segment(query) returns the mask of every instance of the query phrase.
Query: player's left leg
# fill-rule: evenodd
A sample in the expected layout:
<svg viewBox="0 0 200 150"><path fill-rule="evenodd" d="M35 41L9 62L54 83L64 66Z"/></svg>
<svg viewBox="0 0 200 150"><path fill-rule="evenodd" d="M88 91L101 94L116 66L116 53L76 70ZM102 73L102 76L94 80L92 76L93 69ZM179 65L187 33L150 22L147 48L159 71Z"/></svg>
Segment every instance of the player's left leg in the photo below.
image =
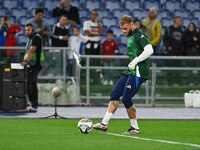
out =
<svg viewBox="0 0 200 150"><path fill-rule="evenodd" d="M138 77L130 75L129 76L125 86L122 99L125 106L130 120L131 126L131 128L127 130L129 131L124 132L124 134L139 134L141 133L137 122L136 113L136 109L134 105L133 104L132 98L138 91L142 84L146 79L145 79Z"/></svg>

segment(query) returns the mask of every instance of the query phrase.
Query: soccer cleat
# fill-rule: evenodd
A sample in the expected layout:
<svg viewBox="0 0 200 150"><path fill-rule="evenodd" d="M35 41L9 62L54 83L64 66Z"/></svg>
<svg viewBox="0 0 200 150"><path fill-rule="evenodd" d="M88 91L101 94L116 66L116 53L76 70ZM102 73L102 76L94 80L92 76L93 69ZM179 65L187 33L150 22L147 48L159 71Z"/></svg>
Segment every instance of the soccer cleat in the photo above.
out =
<svg viewBox="0 0 200 150"><path fill-rule="evenodd" d="M132 134L141 134L141 133L140 129L136 129L133 127L129 128L131 129L127 129L129 130L125 132L122 134L127 134L125 135Z"/></svg>
<svg viewBox="0 0 200 150"><path fill-rule="evenodd" d="M102 123L96 123L98 124L94 124L93 127L93 128L97 130L104 131L104 132L108 130L108 125L109 124L105 125Z"/></svg>

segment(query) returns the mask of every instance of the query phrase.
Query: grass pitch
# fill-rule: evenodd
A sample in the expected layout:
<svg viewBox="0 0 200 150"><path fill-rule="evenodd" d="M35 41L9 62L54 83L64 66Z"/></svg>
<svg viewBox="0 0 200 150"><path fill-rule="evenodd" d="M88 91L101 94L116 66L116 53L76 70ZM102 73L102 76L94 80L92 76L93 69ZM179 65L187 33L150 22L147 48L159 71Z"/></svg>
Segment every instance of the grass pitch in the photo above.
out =
<svg viewBox="0 0 200 150"><path fill-rule="evenodd" d="M180 144L163 143L156 141L149 141L138 139L134 139L127 137L121 137L113 135L109 135L105 133L114 133L120 135L129 128L129 120L125 120L113 119L110 122L108 131L104 133L99 131L94 130L88 134L82 134L78 131L77 126L79 119L4 119L0 118L0 150L79 150L77 149L86 150L133 150L131 149L140 150L195 150L200 149L200 147L191 146ZM177 142L184 143L189 143L196 144L200 146L200 120L138 120L142 133L141 135L129 135L142 138L155 139ZM92 119L94 123L101 121L96 119Z"/></svg>

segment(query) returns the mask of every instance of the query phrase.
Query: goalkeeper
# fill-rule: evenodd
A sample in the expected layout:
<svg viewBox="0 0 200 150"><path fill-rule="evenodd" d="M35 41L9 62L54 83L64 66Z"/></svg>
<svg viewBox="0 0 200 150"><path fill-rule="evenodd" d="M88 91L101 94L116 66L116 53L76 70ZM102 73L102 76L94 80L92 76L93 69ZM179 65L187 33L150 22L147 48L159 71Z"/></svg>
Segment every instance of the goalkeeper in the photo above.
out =
<svg viewBox="0 0 200 150"><path fill-rule="evenodd" d="M112 91L110 95L110 102L109 102L107 111L101 123L98 123L94 125L94 129L100 130L103 131L107 131L110 118L111 118L117 109L119 104L120 97L122 96L122 100L124 105L126 108L130 121L131 127L125 132L122 134L140 134L141 132L137 122L136 115L136 109L134 105L133 104L132 97L137 93L143 82L144 82L148 79L149 75L149 68L150 64L149 59L150 55L153 53L153 49L151 44L146 35L140 30L135 27L132 17L127 15L128 16L123 16L120 20L120 27L125 35L129 37L128 43L127 46L130 62L128 65L128 70L122 72L122 76L118 81Z"/></svg>

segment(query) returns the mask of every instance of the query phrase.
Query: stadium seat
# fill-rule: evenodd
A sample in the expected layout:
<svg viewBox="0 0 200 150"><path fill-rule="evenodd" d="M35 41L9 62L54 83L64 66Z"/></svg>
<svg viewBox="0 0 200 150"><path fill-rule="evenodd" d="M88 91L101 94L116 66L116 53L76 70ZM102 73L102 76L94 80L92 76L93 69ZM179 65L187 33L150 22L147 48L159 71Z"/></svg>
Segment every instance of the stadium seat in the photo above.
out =
<svg viewBox="0 0 200 150"><path fill-rule="evenodd" d="M199 24L198 19L199 18L193 18L191 19L187 18L183 18L183 26L185 26L187 28L190 22L191 24L191 22L195 23L195 24L198 28L199 26L198 22Z"/></svg>
<svg viewBox="0 0 200 150"><path fill-rule="evenodd" d="M171 1L166 1L166 3L164 3L164 7L170 11L171 12L172 12L176 9L182 9L182 5L181 1L173 1L169 0Z"/></svg>
<svg viewBox="0 0 200 150"><path fill-rule="evenodd" d="M49 25L53 25L57 23L57 18L51 17L43 17L46 22L48 22Z"/></svg>
<svg viewBox="0 0 200 150"><path fill-rule="evenodd" d="M49 12L51 12L57 5L60 1L61 0L45 0L43 3L44 7L48 9Z"/></svg>
<svg viewBox="0 0 200 150"><path fill-rule="evenodd" d="M27 35L21 34L20 34L16 37L17 43L17 45L20 46L25 46L28 39L26 36Z"/></svg>
<svg viewBox="0 0 200 150"><path fill-rule="evenodd" d="M143 5L144 7L144 9L148 9L148 10L153 7L157 7L159 9L160 8L160 4L159 1L153 1L149 0L147 1L148 0L144 1Z"/></svg>
<svg viewBox="0 0 200 150"><path fill-rule="evenodd" d="M100 9L101 7L101 2L99 1L91 0L87 0L85 3L85 8L89 9L90 11L94 9Z"/></svg>
<svg viewBox="0 0 200 150"><path fill-rule="evenodd" d="M118 18L118 22L121 18L122 17L125 15L130 15L130 13L129 9L124 9L122 10L118 9L114 9L112 13L113 16Z"/></svg>
<svg viewBox="0 0 200 150"><path fill-rule="evenodd" d="M142 21L142 19L146 18L148 15L148 10L144 10L136 9L132 11L132 15L133 17L137 17L138 19Z"/></svg>
<svg viewBox="0 0 200 150"><path fill-rule="evenodd" d="M124 35L120 35L120 43L123 44L127 44L128 41L128 37Z"/></svg>
<svg viewBox="0 0 200 150"><path fill-rule="evenodd" d="M105 1L105 8L112 10L111 11L115 9L120 9L121 7L120 8L121 4L120 1L115 1L107 0L109 1Z"/></svg>
<svg viewBox="0 0 200 150"><path fill-rule="evenodd" d="M173 25L174 23L174 19L172 18L173 19L166 18L162 18L161 21L162 25L167 27Z"/></svg>
<svg viewBox="0 0 200 150"><path fill-rule="evenodd" d="M91 14L90 13L88 9L80 9L79 11L79 15L80 19L82 17L87 17Z"/></svg>
<svg viewBox="0 0 200 150"><path fill-rule="evenodd" d="M200 10L195 10L191 13L194 14L192 16L199 19L200 22Z"/></svg>
<svg viewBox="0 0 200 150"><path fill-rule="evenodd" d="M23 0L22 2L22 6L25 8L29 9L29 10L33 8L39 8L40 6L39 1L37 0Z"/></svg>
<svg viewBox="0 0 200 150"><path fill-rule="evenodd" d="M113 30L113 34L117 36L117 37L121 37L119 36L124 34L123 33L120 27L115 25L116 26L110 26L109 29Z"/></svg>
<svg viewBox="0 0 200 150"><path fill-rule="evenodd" d="M184 17L190 17L190 11L188 10L175 10L173 14L175 15L173 16L179 16L183 18Z"/></svg>
<svg viewBox="0 0 200 150"><path fill-rule="evenodd" d="M82 7L81 6L81 4L80 0L73 0L71 1L70 1L72 6L74 6L78 8Z"/></svg>
<svg viewBox="0 0 200 150"><path fill-rule="evenodd" d="M25 25L27 22L29 20L35 16L28 17L26 16L22 16L19 18L19 22L21 25Z"/></svg>
<svg viewBox="0 0 200 150"><path fill-rule="evenodd" d="M127 45L125 44L118 44L119 49L119 53L123 55L127 55L128 54Z"/></svg>
<svg viewBox="0 0 200 150"><path fill-rule="evenodd" d="M107 26L108 27L114 25L118 25L118 21L116 17L108 18L110 17L103 17L102 20L103 25Z"/></svg>
<svg viewBox="0 0 200 150"><path fill-rule="evenodd" d="M86 21L91 19L88 17L81 17L80 19L82 24L84 24L85 20Z"/></svg>
<svg viewBox="0 0 200 150"><path fill-rule="evenodd" d="M108 9L98 10L97 8L99 19L100 17L100 21L103 17L110 17L110 10Z"/></svg>
<svg viewBox="0 0 200 150"><path fill-rule="evenodd" d="M101 44L103 44L103 43L107 38L106 34L105 34L101 36Z"/></svg>
<svg viewBox="0 0 200 150"><path fill-rule="evenodd" d="M132 10L136 9L140 9L141 7L140 1L138 0L132 1L134 0L128 0L124 1L124 8L127 9Z"/></svg>
<svg viewBox="0 0 200 150"><path fill-rule="evenodd" d="M7 9L8 8L1 8L0 11L0 16L6 16L8 12Z"/></svg>
<svg viewBox="0 0 200 150"><path fill-rule="evenodd" d="M186 1L183 5L185 10L186 9L187 9L191 11L195 10L199 10L200 9L200 5L199 1Z"/></svg>
<svg viewBox="0 0 200 150"><path fill-rule="evenodd" d="M18 18L27 14L27 9L25 8L20 9L16 8L12 8L11 11L11 13L12 15L17 17Z"/></svg>
<svg viewBox="0 0 200 150"><path fill-rule="evenodd" d="M20 4L19 1L20 0L4 0L3 2L3 6L8 9L10 10L10 9L14 8L18 8L19 4Z"/></svg>
<svg viewBox="0 0 200 150"><path fill-rule="evenodd" d="M170 18L170 14L168 10L164 9L166 10L161 10L159 13L158 18L161 19L164 17L167 18L167 17Z"/></svg>

